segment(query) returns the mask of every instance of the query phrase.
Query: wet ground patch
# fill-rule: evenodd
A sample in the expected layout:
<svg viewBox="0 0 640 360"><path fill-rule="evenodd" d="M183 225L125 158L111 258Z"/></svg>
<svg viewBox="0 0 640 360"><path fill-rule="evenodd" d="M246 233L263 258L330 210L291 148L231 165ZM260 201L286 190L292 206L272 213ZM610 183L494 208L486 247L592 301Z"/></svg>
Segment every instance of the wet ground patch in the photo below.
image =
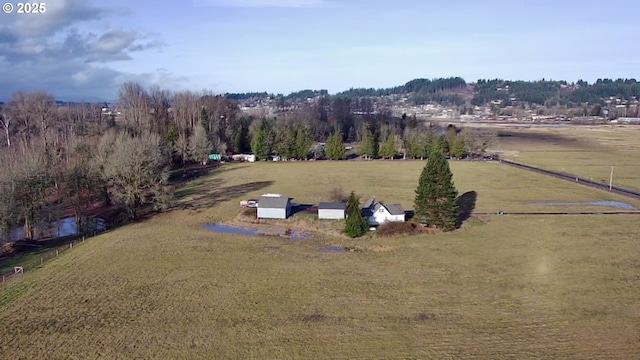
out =
<svg viewBox="0 0 640 360"><path fill-rule="evenodd" d="M320 252L335 253L343 252L347 251L345 247L337 246L328 246L319 249Z"/></svg>
<svg viewBox="0 0 640 360"><path fill-rule="evenodd" d="M257 228L233 226L220 223L209 223L202 226L204 229L213 232L227 234L251 236L274 236L285 237L295 241L307 239L311 237L311 234L303 231L279 227L275 228Z"/></svg>

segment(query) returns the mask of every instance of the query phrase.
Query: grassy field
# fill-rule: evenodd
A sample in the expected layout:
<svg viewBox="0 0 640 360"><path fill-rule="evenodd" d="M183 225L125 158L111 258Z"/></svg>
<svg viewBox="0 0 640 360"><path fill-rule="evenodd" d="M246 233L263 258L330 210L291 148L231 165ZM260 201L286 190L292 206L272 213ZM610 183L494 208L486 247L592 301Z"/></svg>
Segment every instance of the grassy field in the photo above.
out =
<svg viewBox="0 0 640 360"><path fill-rule="evenodd" d="M201 229L205 222L236 218L239 201L267 192L281 192L302 203L318 203L336 186L410 208L422 162L412 161L345 162L228 165L179 189L180 209L94 237L0 290L0 358L13 359L212 359L284 359L463 358L608 359L635 358L640 351L640 249L637 245L638 216L491 216L487 223L474 225L450 234L350 241L337 238L298 241L216 234ZM527 202L617 200L639 205L604 192L492 163L453 162L452 169L460 192L477 191L476 212L555 210L528 206ZM320 246L355 243L366 245L364 252L324 253L317 251Z"/></svg>
<svg viewBox="0 0 640 360"><path fill-rule="evenodd" d="M598 181L608 183L610 178L611 167L614 166L613 184L640 191L640 126L600 126L593 127L544 128L508 130L511 136L500 138L499 143L494 147L505 152L505 158L555 171L562 171Z"/></svg>

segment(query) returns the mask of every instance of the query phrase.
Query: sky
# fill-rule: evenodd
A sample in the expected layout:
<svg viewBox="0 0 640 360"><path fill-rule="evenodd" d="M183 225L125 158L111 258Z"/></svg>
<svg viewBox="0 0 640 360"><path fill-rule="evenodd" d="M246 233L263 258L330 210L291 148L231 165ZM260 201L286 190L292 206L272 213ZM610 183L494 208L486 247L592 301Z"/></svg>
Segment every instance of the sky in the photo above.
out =
<svg viewBox="0 0 640 360"><path fill-rule="evenodd" d="M13 13L0 12L0 101L8 99L16 91L46 91L65 101L111 101L117 99L118 88L125 82L134 81L148 87L157 86L174 91L251 92L287 93L305 89L325 89L332 93L358 87L381 88L401 85L413 79L459 76L470 82L486 78L517 80L551 79L573 81L581 79L592 82L599 78L640 78L640 48L636 40L640 25L636 15L640 10L640 0L581 1L543 0L251 0L86 0L43 0L47 10L40 14L16 14L17 0L3 0L14 5Z"/></svg>

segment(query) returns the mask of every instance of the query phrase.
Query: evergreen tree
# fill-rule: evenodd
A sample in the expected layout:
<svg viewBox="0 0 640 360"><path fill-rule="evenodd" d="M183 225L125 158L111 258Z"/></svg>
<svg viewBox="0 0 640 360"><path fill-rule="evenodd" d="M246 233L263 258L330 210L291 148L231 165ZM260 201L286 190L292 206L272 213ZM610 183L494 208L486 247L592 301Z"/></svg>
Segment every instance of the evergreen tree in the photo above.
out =
<svg viewBox="0 0 640 360"><path fill-rule="evenodd" d="M458 135L453 138L450 147L450 153L452 157L458 158L462 158L466 154L464 141L462 137Z"/></svg>
<svg viewBox="0 0 640 360"><path fill-rule="evenodd" d="M450 231L455 229L460 210L456 202L456 198L458 193L453 183L452 176L448 163L444 154L436 147L430 154L426 165L421 173L415 199L415 217L424 221L429 225L434 225L445 231Z"/></svg>
<svg viewBox="0 0 640 360"><path fill-rule="evenodd" d="M393 159L397 152L395 141L395 138L393 134L389 134L387 138L382 145L380 151L380 155L384 158L388 158Z"/></svg>
<svg viewBox="0 0 640 360"><path fill-rule="evenodd" d="M276 144L276 155L277 155L283 158L288 159L293 157L295 152L296 139L294 134L291 128L287 127L282 131Z"/></svg>
<svg viewBox="0 0 640 360"><path fill-rule="evenodd" d="M345 155L345 151L344 144L342 139L342 135L340 132L336 132L328 138L326 143L325 150L326 157L332 160L339 160L344 159Z"/></svg>
<svg viewBox="0 0 640 360"><path fill-rule="evenodd" d="M431 143L427 143L428 147L427 157L430 157L432 152L439 152L446 156L449 152L448 143L447 145L446 136L443 135L435 137Z"/></svg>
<svg viewBox="0 0 640 360"><path fill-rule="evenodd" d="M345 233L349 236L353 238L359 237L363 235L367 232L368 228L368 224L367 220L363 217L359 199L358 199L353 191L352 191L349 198L347 202L347 217L345 227Z"/></svg>
<svg viewBox="0 0 640 360"><path fill-rule="evenodd" d="M253 137L251 146L253 154L259 159L267 159L271 152L271 139L272 137L271 128L267 120L263 119L262 123L256 132Z"/></svg>
<svg viewBox="0 0 640 360"><path fill-rule="evenodd" d="M370 157L375 158L378 156L380 147L379 140L379 136L380 136L378 132L372 132L373 136L373 155Z"/></svg>
<svg viewBox="0 0 640 360"><path fill-rule="evenodd" d="M374 149L374 137L372 133L367 124L363 125L363 131L360 146L358 150L358 154L365 157L366 160L375 156Z"/></svg>
<svg viewBox="0 0 640 360"><path fill-rule="evenodd" d="M247 145L248 141L249 130L245 122L241 120L241 121L235 136L234 143L234 151L237 153L243 153L249 149Z"/></svg>
<svg viewBox="0 0 640 360"><path fill-rule="evenodd" d="M295 146L294 157L301 159L307 159L312 143L312 139L309 131L303 127L298 127L295 137Z"/></svg>
<svg viewBox="0 0 640 360"><path fill-rule="evenodd" d="M200 117L200 122L202 126L205 130L208 135L210 128L210 124L209 115L207 109L204 107L202 107Z"/></svg>
<svg viewBox="0 0 640 360"><path fill-rule="evenodd" d="M411 158L418 159L416 158L424 159L427 155L426 146L425 144L426 140L426 136L419 134L412 134L408 142L407 155Z"/></svg>

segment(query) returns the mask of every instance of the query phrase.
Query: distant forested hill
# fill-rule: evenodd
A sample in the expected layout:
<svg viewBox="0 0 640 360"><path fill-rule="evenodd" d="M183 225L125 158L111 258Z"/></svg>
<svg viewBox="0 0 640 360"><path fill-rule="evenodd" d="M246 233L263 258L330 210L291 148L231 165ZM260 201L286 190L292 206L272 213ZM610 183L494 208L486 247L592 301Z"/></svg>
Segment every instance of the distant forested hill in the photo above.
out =
<svg viewBox="0 0 640 360"><path fill-rule="evenodd" d="M266 92L225 94L229 98L237 100L260 99L277 99L281 101L290 101L303 100L320 96L328 96L333 98L350 99L365 98L370 97L401 96L413 104L422 104L433 102L445 105L463 105L468 101L473 105L497 104L502 107L519 104L540 105L558 105L570 107L577 107L587 104L593 105L598 104L603 105L607 99L612 98L628 100L640 98L640 83L635 79L599 79L594 83L590 84L582 80L571 84L566 81L548 80L531 81L492 79L481 79L474 83L467 83L462 77L451 77L447 78L427 79L421 78L412 80L403 85L387 88L354 88L331 95L325 90L302 90L286 95L280 94L274 95Z"/></svg>

